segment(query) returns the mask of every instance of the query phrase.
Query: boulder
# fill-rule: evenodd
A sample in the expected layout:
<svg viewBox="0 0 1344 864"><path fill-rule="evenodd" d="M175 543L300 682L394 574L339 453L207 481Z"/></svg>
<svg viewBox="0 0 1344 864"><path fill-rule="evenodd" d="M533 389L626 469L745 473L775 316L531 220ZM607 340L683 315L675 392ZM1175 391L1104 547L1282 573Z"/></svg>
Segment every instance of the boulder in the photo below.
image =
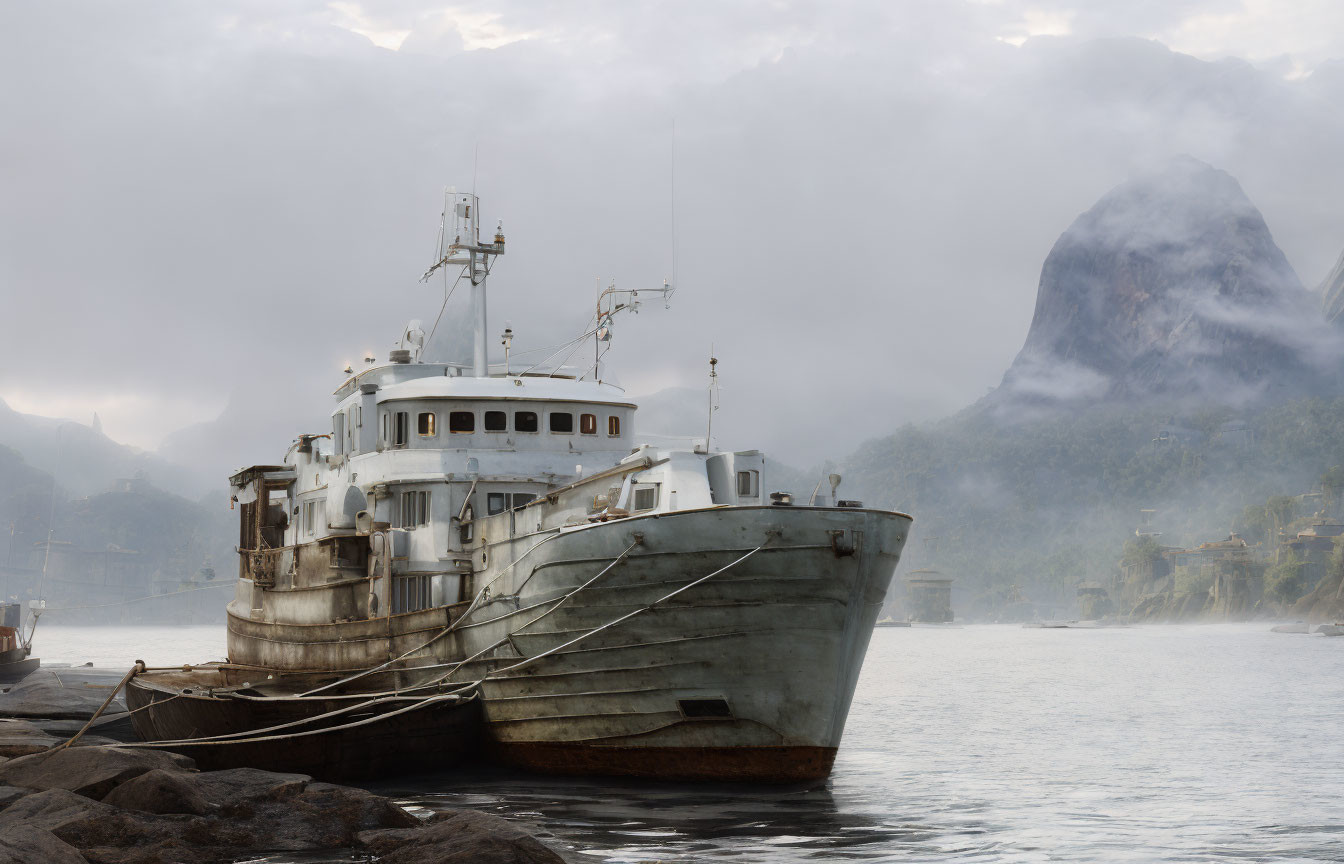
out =
<svg viewBox="0 0 1344 864"><path fill-rule="evenodd" d="M79 747L15 759L0 768L17 767L14 772L29 789L0 786L0 864L12 861L60 864L224 864L266 853L323 853L338 850L366 850L386 864L417 864L421 862L472 862L476 864L563 864L563 859L525 831L497 817L470 811L451 812L428 826L385 798L361 789L312 782L305 775L277 774L251 769L196 773L187 759L160 752ZM93 800L89 792L107 788L101 800Z"/></svg>
<svg viewBox="0 0 1344 864"><path fill-rule="evenodd" d="M361 845L376 857L380 864L564 864L563 858L535 837L498 816L462 809L442 815L429 825L421 828L364 832L358 838Z"/></svg>
<svg viewBox="0 0 1344 864"><path fill-rule="evenodd" d="M190 781L207 803L227 808L243 805L255 805L260 802L285 800L301 793L313 779L305 774L275 773L253 768L239 768L200 773L193 776Z"/></svg>
<svg viewBox="0 0 1344 864"><path fill-rule="evenodd" d="M11 827L0 832L0 864L79 864L88 864L87 860L73 847L62 841L49 831L41 829Z"/></svg>
<svg viewBox="0 0 1344 864"><path fill-rule="evenodd" d="M68 686L52 671L38 670L0 695L0 717L88 720L95 713L106 698L112 686L101 686L85 681L74 681ZM104 710L104 716L120 713L126 710L118 698Z"/></svg>
<svg viewBox="0 0 1344 864"><path fill-rule="evenodd" d="M192 769L194 762L187 757L161 750L145 750L95 746L76 746L17 758L0 766L0 784L25 787L37 790L62 789L100 800L121 783L155 769Z"/></svg>
<svg viewBox="0 0 1344 864"><path fill-rule="evenodd" d="M11 719L0 721L0 757L10 758L43 752L61 743L65 740L56 738L33 724L23 720Z"/></svg>
<svg viewBox="0 0 1344 864"><path fill-rule="evenodd" d="M0 786L0 811L31 792L32 790L11 786Z"/></svg>
<svg viewBox="0 0 1344 864"><path fill-rule="evenodd" d="M8 719L0 721L0 759L8 760L12 758L44 752L62 744L74 734L66 735L53 734L40 724L24 720ZM88 746L117 743L109 739L91 735L85 735L78 740L80 745Z"/></svg>
<svg viewBox="0 0 1344 864"><path fill-rule="evenodd" d="M179 814L204 815L217 806L208 802L194 782L195 776L183 772L154 769L124 782L115 788L103 798L103 802L125 810L132 810L160 814Z"/></svg>

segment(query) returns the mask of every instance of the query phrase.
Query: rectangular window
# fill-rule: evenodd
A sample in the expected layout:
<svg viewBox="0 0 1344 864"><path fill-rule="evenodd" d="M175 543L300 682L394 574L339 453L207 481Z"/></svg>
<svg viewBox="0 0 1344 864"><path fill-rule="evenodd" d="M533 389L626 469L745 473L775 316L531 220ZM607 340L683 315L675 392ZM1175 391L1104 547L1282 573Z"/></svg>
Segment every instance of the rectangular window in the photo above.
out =
<svg viewBox="0 0 1344 864"><path fill-rule="evenodd" d="M522 507L536 499L536 495L524 492L525 493L513 493L510 505L514 508Z"/></svg>
<svg viewBox="0 0 1344 864"><path fill-rule="evenodd" d="M757 471L737 471L737 496L747 498L753 498L758 496Z"/></svg>
<svg viewBox="0 0 1344 864"><path fill-rule="evenodd" d="M380 439L383 445L390 444L391 438L389 425L390 421L388 412L382 412L380 416L381 420L381 425Z"/></svg>
<svg viewBox="0 0 1344 864"><path fill-rule="evenodd" d="M451 433L458 434L469 434L475 432L475 416L473 412L467 411L452 411L449 416L449 428Z"/></svg>
<svg viewBox="0 0 1344 864"><path fill-rule="evenodd" d="M436 433L436 415L431 412L422 412L418 414L417 425L417 434L423 437L433 437Z"/></svg>
<svg viewBox="0 0 1344 864"><path fill-rule="evenodd" d="M484 431L489 432L507 432L507 414L503 411L486 411L484 415Z"/></svg>
<svg viewBox="0 0 1344 864"><path fill-rule="evenodd" d="M403 576L394 576L391 584L392 614L411 612L431 608L431 574L415 574Z"/></svg>
<svg viewBox="0 0 1344 864"><path fill-rule="evenodd" d="M608 416L608 433L609 437L619 437L621 433L621 427L620 416Z"/></svg>
<svg viewBox="0 0 1344 864"><path fill-rule="evenodd" d="M638 511L649 510L653 509L657 506L658 498L658 484L650 484L635 487L633 497L633 510Z"/></svg>
<svg viewBox="0 0 1344 864"><path fill-rule="evenodd" d="M409 438L409 412L396 412L394 416L394 435L392 443L394 448L403 448L407 446Z"/></svg>
<svg viewBox="0 0 1344 864"><path fill-rule="evenodd" d="M492 492L487 494L487 515L494 515L507 509L507 503L508 497L507 493Z"/></svg>
<svg viewBox="0 0 1344 864"><path fill-rule="evenodd" d="M549 414L549 428L552 433L573 433L573 414L566 412L553 412Z"/></svg>
<svg viewBox="0 0 1344 864"><path fill-rule="evenodd" d="M538 422L537 413L530 411L517 411L514 417L514 428L515 432L527 432L534 433L538 431Z"/></svg>
<svg viewBox="0 0 1344 864"><path fill-rule="evenodd" d="M304 532L309 535L314 534L315 524L315 511L314 502L310 501L302 505L302 512Z"/></svg>
<svg viewBox="0 0 1344 864"><path fill-rule="evenodd" d="M405 528L418 526L427 524L429 519L430 492L426 491L411 491L401 493L400 501L401 513L401 527Z"/></svg>
<svg viewBox="0 0 1344 864"><path fill-rule="evenodd" d="M597 432L597 419L595 415L585 413L580 415L580 434L595 435Z"/></svg>

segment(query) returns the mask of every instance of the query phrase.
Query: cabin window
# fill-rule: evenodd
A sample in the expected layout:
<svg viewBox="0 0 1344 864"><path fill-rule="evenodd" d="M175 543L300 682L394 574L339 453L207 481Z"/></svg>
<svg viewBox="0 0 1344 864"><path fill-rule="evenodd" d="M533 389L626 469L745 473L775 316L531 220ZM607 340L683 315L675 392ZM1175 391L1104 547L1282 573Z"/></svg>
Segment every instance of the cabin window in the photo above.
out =
<svg viewBox="0 0 1344 864"><path fill-rule="evenodd" d="M633 493L633 510L637 511L650 510L656 508L658 501L658 484L648 484L635 487Z"/></svg>
<svg viewBox="0 0 1344 864"><path fill-rule="evenodd" d="M392 443L394 448L403 448L407 446L409 437L408 433L409 427L409 412L396 412L394 416L394 422L393 439Z"/></svg>
<svg viewBox="0 0 1344 864"><path fill-rule="evenodd" d="M467 434L475 432L475 416L473 412L467 411L455 411L450 413L449 418L449 429L452 434Z"/></svg>
<svg viewBox="0 0 1344 864"><path fill-rule="evenodd" d="M514 416L514 428L515 432L530 432L534 433L538 431L538 420L536 412L528 411L517 411Z"/></svg>
<svg viewBox="0 0 1344 864"><path fill-rule="evenodd" d="M621 433L621 426L620 417L614 415L608 417L608 433L609 437L619 437Z"/></svg>
<svg viewBox="0 0 1344 864"><path fill-rule="evenodd" d="M403 576L394 576L390 587L392 614L419 611L432 606L431 594L431 574L416 574Z"/></svg>
<svg viewBox="0 0 1344 864"><path fill-rule="evenodd" d="M552 433L573 433L573 414L566 412L553 412L549 414L549 428Z"/></svg>
<svg viewBox="0 0 1344 864"><path fill-rule="evenodd" d="M486 411L484 414L484 431L489 432L507 432L507 414L503 411Z"/></svg>
<svg viewBox="0 0 1344 864"><path fill-rule="evenodd" d="M744 498L753 498L758 496L758 471L747 470L747 471L737 471L737 496Z"/></svg>
<svg viewBox="0 0 1344 864"><path fill-rule="evenodd" d="M388 412L382 412L380 416L381 420L381 426L380 439L383 444L389 444L391 439L389 427L389 416Z"/></svg>
<svg viewBox="0 0 1344 864"><path fill-rule="evenodd" d="M498 492L487 493L487 515L494 515L509 509L521 508L538 497L533 493L521 492L514 493Z"/></svg>
<svg viewBox="0 0 1344 864"><path fill-rule="evenodd" d="M401 493L400 502L401 527L405 528L418 526L427 524L429 515L430 493L426 491L410 491Z"/></svg>
<svg viewBox="0 0 1344 864"><path fill-rule="evenodd" d="M436 415L431 412L423 412L418 415L417 428L418 435L425 437L434 437L436 434Z"/></svg>
<svg viewBox="0 0 1344 864"><path fill-rule="evenodd" d="M597 419L595 414L580 414L580 433L587 435L595 435L597 432Z"/></svg>

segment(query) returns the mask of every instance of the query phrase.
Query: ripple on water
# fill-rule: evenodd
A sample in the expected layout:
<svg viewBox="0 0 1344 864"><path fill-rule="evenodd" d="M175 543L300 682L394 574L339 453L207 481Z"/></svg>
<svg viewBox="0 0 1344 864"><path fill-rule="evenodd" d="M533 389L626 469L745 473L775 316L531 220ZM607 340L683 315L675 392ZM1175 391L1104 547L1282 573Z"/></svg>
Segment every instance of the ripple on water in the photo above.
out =
<svg viewBox="0 0 1344 864"><path fill-rule="evenodd" d="M1344 702L1344 640L1274 634L1258 624L1135 628L1124 630L1035 630L987 626L953 630L885 628L875 632L833 775L824 786L791 789L661 784L539 777L501 771L462 771L380 784L371 787L424 808L470 807L517 820L571 851L576 861L619 863L729 861L739 864L824 861L977 862L1217 862L1344 861L1344 736L1338 733L1338 709ZM67 628L61 635L68 660L112 666L144 653L181 663L184 643L207 655L223 643L222 633L191 627L188 640L162 627L165 643L147 646L145 629ZM260 858L256 861L359 861L349 857ZM125 658L108 653L124 644Z"/></svg>

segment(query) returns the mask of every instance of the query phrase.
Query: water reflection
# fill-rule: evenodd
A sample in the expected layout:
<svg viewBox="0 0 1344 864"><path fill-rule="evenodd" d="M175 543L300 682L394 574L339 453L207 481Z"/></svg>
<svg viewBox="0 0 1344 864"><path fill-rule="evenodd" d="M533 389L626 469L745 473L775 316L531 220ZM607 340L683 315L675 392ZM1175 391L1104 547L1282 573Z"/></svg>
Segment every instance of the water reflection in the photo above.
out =
<svg viewBox="0 0 1344 864"><path fill-rule="evenodd" d="M790 857L809 859L873 859L897 846L929 842L939 832L917 824L901 824L898 816L874 821L871 812L845 812L828 785L790 788L711 784L674 784L590 778L554 778L497 770L476 770L373 786L374 791L395 797L406 806L431 810L473 808L527 823L540 834L572 851L578 859L629 862L730 859L740 862L778 860L782 851L790 849Z"/></svg>

